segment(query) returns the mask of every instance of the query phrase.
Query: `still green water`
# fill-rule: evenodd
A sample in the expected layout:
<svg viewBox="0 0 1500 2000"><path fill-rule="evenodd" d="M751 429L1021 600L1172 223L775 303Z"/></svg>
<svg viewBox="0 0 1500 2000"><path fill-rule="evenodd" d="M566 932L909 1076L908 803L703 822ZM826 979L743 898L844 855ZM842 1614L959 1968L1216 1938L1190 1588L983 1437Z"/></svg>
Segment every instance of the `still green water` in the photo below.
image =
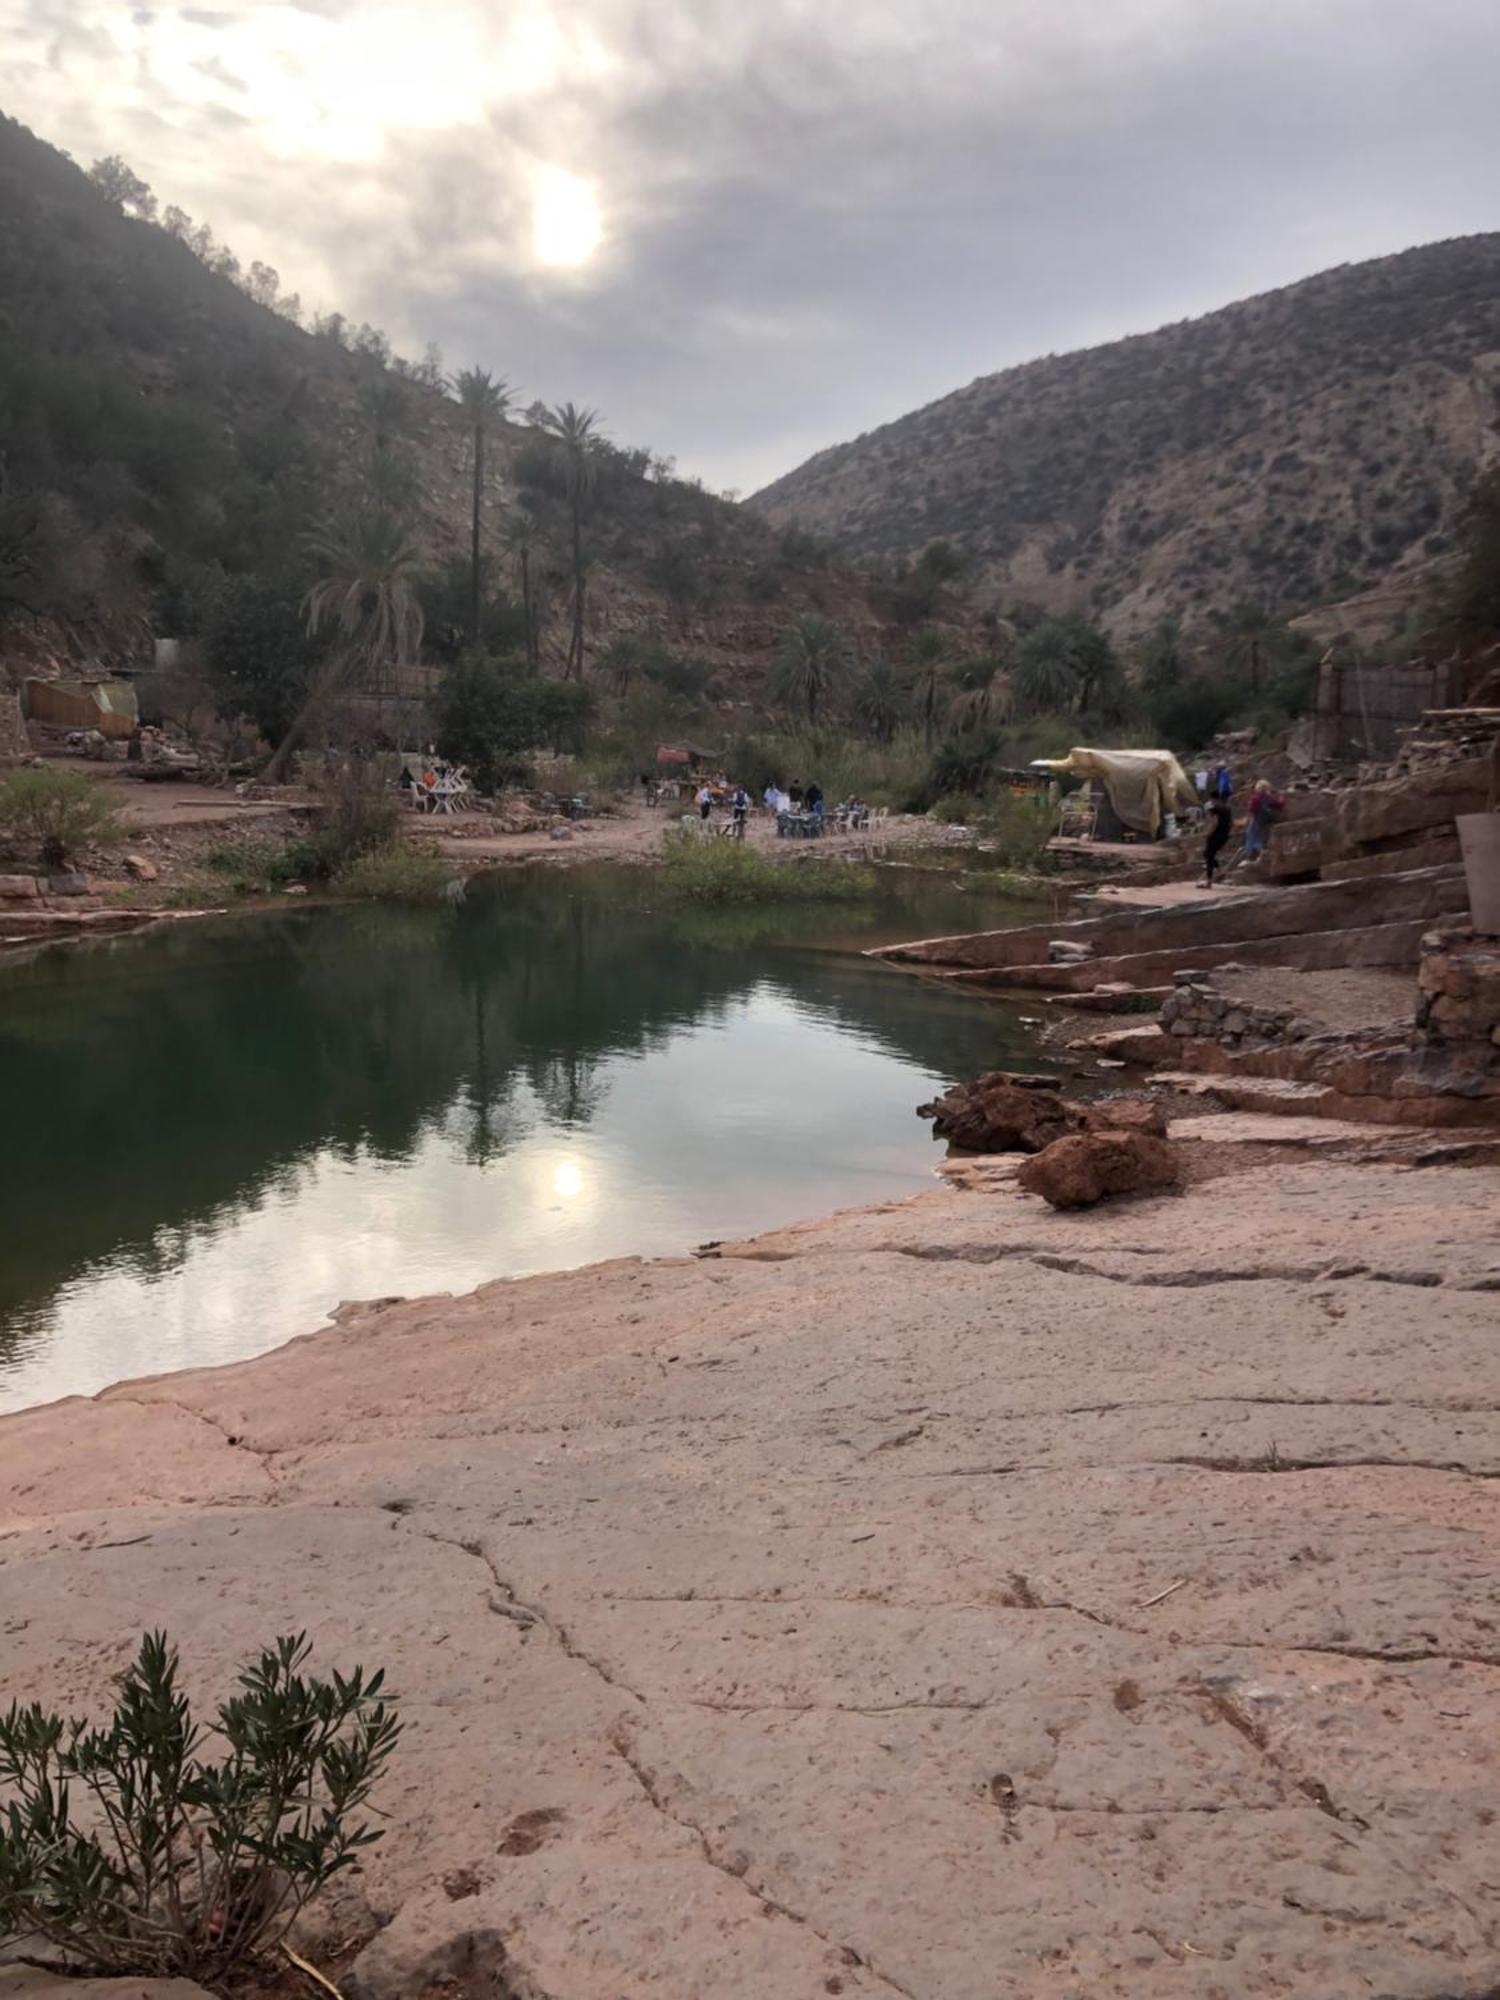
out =
<svg viewBox="0 0 1500 2000"><path fill-rule="evenodd" d="M454 912L369 907L201 922L40 957L0 972L0 1073L5 1076L9 1143L0 1156L0 1408L17 1408L143 1373L243 1358L312 1327L341 1299L469 1288L482 1281L629 1253L660 1254L928 1186L938 1152L913 1107L949 1080L1033 1056L1017 1014L858 957L862 944L1022 921L1037 914L915 871L881 870L878 894L859 905L721 912L666 910L652 872L593 869L483 877Z"/></svg>

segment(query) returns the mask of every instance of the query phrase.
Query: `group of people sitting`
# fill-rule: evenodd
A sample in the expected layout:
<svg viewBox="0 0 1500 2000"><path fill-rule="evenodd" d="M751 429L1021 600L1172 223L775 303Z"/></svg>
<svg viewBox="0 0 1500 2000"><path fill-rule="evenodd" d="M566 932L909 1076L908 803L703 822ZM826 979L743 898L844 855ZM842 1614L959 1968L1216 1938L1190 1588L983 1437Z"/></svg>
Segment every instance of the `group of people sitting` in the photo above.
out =
<svg viewBox="0 0 1500 2000"><path fill-rule="evenodd" d="M772 779L761 794L764 813L775 820L778 836L817 836L830 824L850 828L869 824L869 806L851 794L830 810L820 785L793 783L788 789ZM728 823L720 830L734 837L743 839L752 804L745 786L723 778L702 780L692 797L701 823L706 826L717 808L728 812Z"/></svg>
<svg viewBox="0 0 1500 2000"><path fill-rule="evenodd" d="M1232 779L1227 766L1221 764L1211 775L1201 772L1194 774L1207 830L1204 847L1204 888L1213 888L1219 868L1219 858L1230 840L1233 828ZM1236 859L1253 860L1265 850L1276 818L1286 807L1286 797L1275 792L1268 780L1262 779L1255 782L1247 804L1242 851Z"/></svg>

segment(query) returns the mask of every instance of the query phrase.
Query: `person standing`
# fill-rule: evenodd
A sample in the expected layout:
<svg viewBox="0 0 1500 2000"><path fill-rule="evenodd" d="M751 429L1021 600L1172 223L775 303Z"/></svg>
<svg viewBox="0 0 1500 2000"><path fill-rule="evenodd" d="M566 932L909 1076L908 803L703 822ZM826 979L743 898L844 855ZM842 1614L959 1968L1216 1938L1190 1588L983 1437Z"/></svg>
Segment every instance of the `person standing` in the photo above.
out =
<svg viewBox="0 0 1500 2000"><path fill-rule="evenodd" d="M698 808L701 822L706 823L709 819L711 811L713 794L709 785L705 780L694 797Z"/></svg>
<svg viewBox="0 0 1500 2000"><path fill-rule="evenodd" d="M1269 781L1263 779L1256 782L1249 800L1244 845L1244 853L1247 860L1255 859L1265 850L1275 818L1286 807L1285 797L1273 791Z"/></svg>
<svg viewBox="0 0 1500 2000"><path fill-rule="evenodd" d="M737 784L732 798L732 817L734 837L740 841L745 838L749 805L749 797L743 784Z"/></svg>
<svg viewBox="0 0 1500 2000"><path fill-rule="evenodd" d="M1232 792L1232 776L1227 763L1222 761L1216 766L1213 776L1212 790L1215 797L1222 800L1228 800Z"/></svg>
<svg viewBox="0 0 1500 2000"><path fill-rule="evenodd" d="M1208 831L1204 846L1204 888L1212 889L1215 884L1219 855L1228 842L1231 834L1233 816L1230 801L1216 794L1208 800L1205 810Z"/></svg>

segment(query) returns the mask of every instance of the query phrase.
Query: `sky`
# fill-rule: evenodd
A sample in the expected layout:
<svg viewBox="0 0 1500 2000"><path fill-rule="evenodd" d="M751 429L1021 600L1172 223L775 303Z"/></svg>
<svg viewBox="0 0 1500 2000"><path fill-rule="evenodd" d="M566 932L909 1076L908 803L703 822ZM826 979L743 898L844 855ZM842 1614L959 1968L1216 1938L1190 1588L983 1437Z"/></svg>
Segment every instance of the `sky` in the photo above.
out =
<svg viewBox="0 0 1500 2000"><path fill-rule="evenodd" d="M716 488L749 492L810 455L1008 364L1149 329L1345 262L1500 225L1500 0L424 0L295 0L149 5L120 0L0 0L0 103L84 164L113 152L240 255L270 262L306 303L380 325L411 356L436 340L449 367L486 366L531 399L592 404L617 442L651 446Z"/></svg>

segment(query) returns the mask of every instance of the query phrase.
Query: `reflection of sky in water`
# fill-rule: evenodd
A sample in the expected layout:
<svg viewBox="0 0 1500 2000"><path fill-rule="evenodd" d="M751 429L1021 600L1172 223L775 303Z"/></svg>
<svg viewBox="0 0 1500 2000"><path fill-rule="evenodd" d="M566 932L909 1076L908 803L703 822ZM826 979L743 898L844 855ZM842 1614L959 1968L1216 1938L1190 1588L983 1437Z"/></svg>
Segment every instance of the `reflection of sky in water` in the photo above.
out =
<svg viewBox="0 0 1500 2000"><path fill-rule="evenodd" d="M340 1299L467 1289L496 1275L529 1273L625 1254L669 1254L837 1207L916 1190L929 1184L935 1152L912 1108L933 1077L873 1029L862 1031L808 994L807 1005L764 977L727 1002L649 1038L643 1053L607 1053L587 1077L588 1117L569 1123L546 1110L523 1078L503 1077L485 1118L471 1077L444 1106L435 1106L405 1156L321 1145L280 1170L250 1197L199 1220L158 1230L147 1258L135 1248L97 1257L70 1277L46 1305L24 1315L16 1364L0 1373L0 1407L18 1407L134 1375L242 1357L311 1327Z"/></svg>

